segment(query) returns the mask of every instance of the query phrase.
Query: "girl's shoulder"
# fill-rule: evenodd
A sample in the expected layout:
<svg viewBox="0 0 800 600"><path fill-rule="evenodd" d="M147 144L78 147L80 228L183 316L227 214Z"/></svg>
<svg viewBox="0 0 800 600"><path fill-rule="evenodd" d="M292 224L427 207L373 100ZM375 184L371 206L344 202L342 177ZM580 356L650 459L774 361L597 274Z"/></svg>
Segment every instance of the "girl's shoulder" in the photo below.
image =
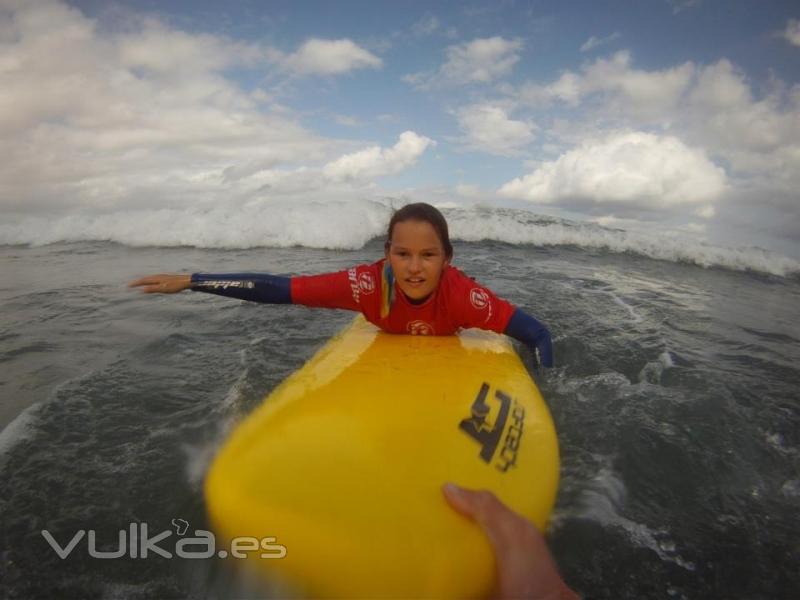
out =
<svg viewBox="0 0 800 600"><path fill-rule="evenodd" d="M514 305L500 297L489 288L483 285L456 267L448 266L443 276L446 287L446 294L450 303L450 307L456 311L458 321L461 327L478 327L502 333L515 309Z"/></svg>
<svg viewBox="0 0 800 600"><path fill-rule="evenodd" d="M457 267L449 264L444 270L442 279L451 284L459 285L480 286L480 284L473 278Z"/></svg>

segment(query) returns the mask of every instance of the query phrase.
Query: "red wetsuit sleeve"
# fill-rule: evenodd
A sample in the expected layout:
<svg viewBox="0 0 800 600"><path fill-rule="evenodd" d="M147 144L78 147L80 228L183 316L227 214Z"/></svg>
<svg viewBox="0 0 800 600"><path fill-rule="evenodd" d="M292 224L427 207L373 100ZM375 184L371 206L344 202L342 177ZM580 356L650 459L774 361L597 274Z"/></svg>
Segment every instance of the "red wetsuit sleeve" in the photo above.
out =
<svg viewBox="0 0 800 600"><path fill-rule="evenodd" d="M374 265L359 265L350 269L337 272L306 276L296 276L291 278L291 303L312 307L333 308L360 311L366 295L375 295L376 285L376 278Z"/></svg>
<svg viewBox="0 0 800 600"><path fill-rule="evenodd" d="M507 301L499 297L488 288L479 284L453 267L453 289L455 296L454 306L458 309L458 322L462 328L479 328L504 333L516 307Z"/></svg>

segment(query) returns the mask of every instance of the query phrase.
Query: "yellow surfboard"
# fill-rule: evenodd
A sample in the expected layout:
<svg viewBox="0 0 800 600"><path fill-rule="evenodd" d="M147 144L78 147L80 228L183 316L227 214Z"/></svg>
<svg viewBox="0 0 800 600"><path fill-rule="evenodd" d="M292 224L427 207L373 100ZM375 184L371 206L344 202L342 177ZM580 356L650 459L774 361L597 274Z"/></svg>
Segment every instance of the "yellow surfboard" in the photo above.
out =
<svg viewBox="0 0 800 600"><path fill-rule="evenodd" d="M214 460L205 483L207 510L219 547L231 548L245 565L261 574L267 581L279 582L301 598L455 598L486 597L495 585L494 557L487 539L476 525L453 510L442 496L441 486L449 481L471 488L492 490L506 504L544 528L555 499L559 466L557 439L551 417L541 395L506 337L489 332L469 329L449 338L384 334L360 316L274 391L235 429Z"/></svg>

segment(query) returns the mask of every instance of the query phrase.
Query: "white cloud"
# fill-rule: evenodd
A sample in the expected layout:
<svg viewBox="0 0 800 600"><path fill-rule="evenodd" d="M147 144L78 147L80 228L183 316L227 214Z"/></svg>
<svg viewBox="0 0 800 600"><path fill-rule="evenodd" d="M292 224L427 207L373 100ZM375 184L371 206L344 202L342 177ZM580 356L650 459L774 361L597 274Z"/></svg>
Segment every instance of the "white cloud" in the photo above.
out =
<svg viewBox="0 0 800 600"><path fill-rule="evenodd" d="M695 212L696 215L706 219L709 219L716 215L716 210L713 205L706 205L697 209Z"/></svg>
<svg viewBox="0 0 800 600"><path fill-rule="evenodd" d="M232 65L253 64L264 58L264 53L255 45L234 42L208 34L190 34L169 28L157 20L146 18L141 21L141 28L134 33L123 35L116 41L121 66L134 69L144 69L165 75L174 75L191 71L218 71Z"/></svg>
<svg viewBox="0 0 800 600"><path fill-rule="evenodd" d="M518 61L522 43L518 40L508 40L497 36L490 38L477 39L467 43L449 47L446 52L448 59L441 69L442 74L448 79L454 82L466 83L475 82L485 83L509 75L513 67Z"/></svg>
<svg viewBox="0 0 800 600"><path fill-rule="evenodd" d="M731 148L738 146L742 149L757 150L761 151L775 148L783 142L787 127L792 130L791 118L788 122L781 115L776 99L767 99L763 101L755 101L743 75L736 70L728 61L723 60L715 64L700 69L697 76L697 82L688 97L688 104L697 123L702 129L707 140L711 141L717 146ZM795 133L800 133L797 129L798 123L794 122Z"/></svg>
<svg viewBox="0 0 800 600"><path fill-rule="evenodd" d="M580 52L587 52L601 46L606 45L614 41L620 37L620 32L615 32L604 38L598 38L595 36L591 36L580 48Z"/></svg>
<svg viewBox="0 0 800 600"><path fill-rule="evenodd" d="M354 127L359 126L363 123L357 118L349 115L338 115L334 115L334 120L337 124L349 127Z"/></svg>
<svg viewBox="0 0 800 600"><path fill-rule="evenodd" d="M663 115L668 111L675 109L691 82L695 69L693 63L685 63L679 66L655 71L636 70L631 67L631 57L629 51L619 51L609 59L603 58L583 66L580 73L566 71L555 81L547 85L531 84L525 85L520 91L520 98L532 106L546 106L559 101L575 107L589 96L600 94L605 96L608 107L645 116Z"/></svg>
<svg viewBox="0 0 800 600"><path fill-rule="evenodd" d="M739 175L748 178L761 178L772 186L778 185L786 189L797 189L800 184L800 103L796 97L787 96L777 91L756 100L744 75L727 61L723 60L698 70L695 85L687 96L684 114L680 116L681 126L686 128L688 139L725 158Z"/></svg>
<svg viewBox="0 0 800 600"><path fill-rule="evenodd" d="M299 166L293 168L264 164L252 169L240 168L230 170L225 174L233 179L240 175L246 177L244 183L252 192L268 192L270 196L291 197L323 194L339 197L355 189L374 187L374 179L384 176L398 173L413 165L429 146L435 145L435 141L407 130L400 135L398 141L393 147L387 148L375 146L339 156L320 167Z"/></svg>
<svg viewBox="0 0 800 600"><path fill-rule="evenodd" d="M520 98L535 107L542 106L548 106L555 101L560 101L575 107L586 93L584 81L579 75L571 72L565 72L554 82L545 86L537 84L527 84L522 88Z"/></svg>
<svg viewBox="0 0 800 600"><path fill-rule="evenodd" d="M464 198L474 199L479 198L486 194L481 190L480 186L473 184L465 184L461 183L456 185L454 189L455 189L456 194Z"/></svg>
<svg viewBox="0 0 800 600"><path fill-rule="evenodd" d="M502 107L489 104L478 104L464 107L457 111L457 118L462 129L466 134L465 143L471 148L482 151L503 156L509 156L517 154L519 150L533 141L535 126L531 123L511 119Z"/></svg>
<svg viewBox="0 0 800 600"><path fill-rule="evenodd" d="M337 75L364 68L381 68L383 64L381 59L348 39L329 40L321 39L309 39L297 51L287 56L278 53L274 55L285 68L300 75Z"/></svg>
<svg viewBox="0 0 800 600"><path fill-rule="evenodd" d="M783 33L783 37L791 44L795 46L800 46L800 20L794 19L790 19Z"/></svg>
<svg viewBox="0 0 800 600"><path fill-rule="evenodd" d="M520 101L536 111L557 104L577 111L577 118L553 120L547 130L574 144L574 138L585 137L586 130L624 127L639 129L657 128L674 133L692 145L703 148L711 155L724 159L737 174L748 178L759 177L785 189L800 186L800 85L787 90L780 84L760 99L755 98L746 76L726 59L704 67L688 62L675 67L652 71L633 69L629 52L624 51L583 66L579 72L566 72L549 84L530 84L523 86L512 100Z"/></svg>
<svg viewBox="0 0 800 600"><path fill-rule="evenodd" d="M343 181L378 177L397 173L413 165L422 153L431 145L435 145L434 141L424 136L419 135L412 131L406 131L401 134L397 143L392 148L383 148L375 146L353 153L342 156L335 160L328 163L323 167L322 171L325 176L333 181Z"/></svg>
<svg viewBox="0 0 800 600"><path fill-rule="evenodd" d="M508 40L498 36L488 38L479 38L470 42L449 46L446 50L447 61L434 73L419 73L403 77L404 81L421 88L443 85L463 85L477 83L487 83L510 75L515 64L519 61L522 44L521 40Z"/></svg>
<svg viewBox="0 0 800 600"><path fill-rule="evenodd" d="M673 8L673 14L677 14L686 10L692 9L697 7L701 5L702 0L668 0L668 2Z"/></svg>
<svg viewBox="0 0 800 600"><path fill-rule="evenodd" d="M728 183L720 201L685 208L680 211L684 218L693 219L699 217L715 224L716 231L723 227L736 227L740 233L747 229L775 238L782 237L796 241L800 230L800 118L800 87L775 80L759 96L743 71L724 59L708 65L684 64L666 69L651 71L638 70L632 66L629 53L625 52L585 65L578 71L565 73L553 82L526 86L505 101L527 104L550 142L557 143L563 155L588 139L595 139L605 131L623 128L638 130L660 131L664 135L677 137L690 147L700 149L718 164L725 166ZM601 207L595 203L562 200L557 201L597 212ZM560 114L555 117L538 112L557 105ZM523 190L517 181L516 192ZM628 214L636 214L631 206Z"/></svg>
<svg viewBox="0 0 800 600"><path fill-rule="evenodd" d="M431 35L439 29L441 25L437 17L433 15L428 14L415 23L412 27L412 34L419 36L424 36Z"/></svg>
<svg viewBox="0 0 800 600"><path fill-rule="evenodd" d="M252 198L319 188L324 179L319 167L350 144L317 136L300 125L289 110L275 105L272 89L244 90L224 73L229 67L266 68L263 49L215 35L186 33L152 19L143 19L131 14L123 27L102 25L59 1L0 3L0 157L0 209L21 212L124 207L139 208L250 202ZM401 169L404 145L384 160L383 170ZM338 55L328 67L328 71L359 64L357 52L351 61ZM365 179L381 167L361 170Z"/></svg>
<svg viewBox="0 0 800 600"><path fill-rule="evenodd" d="M686 205L706 207L717 200L725 190L726 178L724 171L712 163L701 150L688 147L677 138L640 132L620 132L599 140L587 141L579 147L565 153L556 160L543 163L533 173L506 183L498 192L505 196L546 204L555 204L592 210L631 212L668 211Z"/></svg>
<svg viewBox="0 0 800 600"><path fill-rule="evenodd" d="M693 233L705 233L707 228L706 224L691 222L684 226L686 230Z"/></svg>

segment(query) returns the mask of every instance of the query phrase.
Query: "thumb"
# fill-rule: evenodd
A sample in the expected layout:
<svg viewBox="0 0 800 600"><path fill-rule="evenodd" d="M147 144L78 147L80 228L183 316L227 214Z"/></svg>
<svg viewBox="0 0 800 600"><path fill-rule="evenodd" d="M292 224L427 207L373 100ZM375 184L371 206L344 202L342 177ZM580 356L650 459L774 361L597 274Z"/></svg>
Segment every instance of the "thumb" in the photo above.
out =
<svg viewBox="0 0 800 600"><path fill-rule="evenodd" d="M493 546L502 548L504 539L513 534L513 528L508 526L523 520L500 502L492 492L485 490L471 490L463 488L452 483L447 483L442 487L445 497L451 506L458 512L476 522L486 534Z"/></svg>
<svg viewBox="0 0 800 600"><path fill-rule="evenodd" d="M460 487L453 483L448 482L442 488L444 495L448 503L458 512L467 518L474 519L474 511L473 504L469 495L469 490Z"/></svg>

